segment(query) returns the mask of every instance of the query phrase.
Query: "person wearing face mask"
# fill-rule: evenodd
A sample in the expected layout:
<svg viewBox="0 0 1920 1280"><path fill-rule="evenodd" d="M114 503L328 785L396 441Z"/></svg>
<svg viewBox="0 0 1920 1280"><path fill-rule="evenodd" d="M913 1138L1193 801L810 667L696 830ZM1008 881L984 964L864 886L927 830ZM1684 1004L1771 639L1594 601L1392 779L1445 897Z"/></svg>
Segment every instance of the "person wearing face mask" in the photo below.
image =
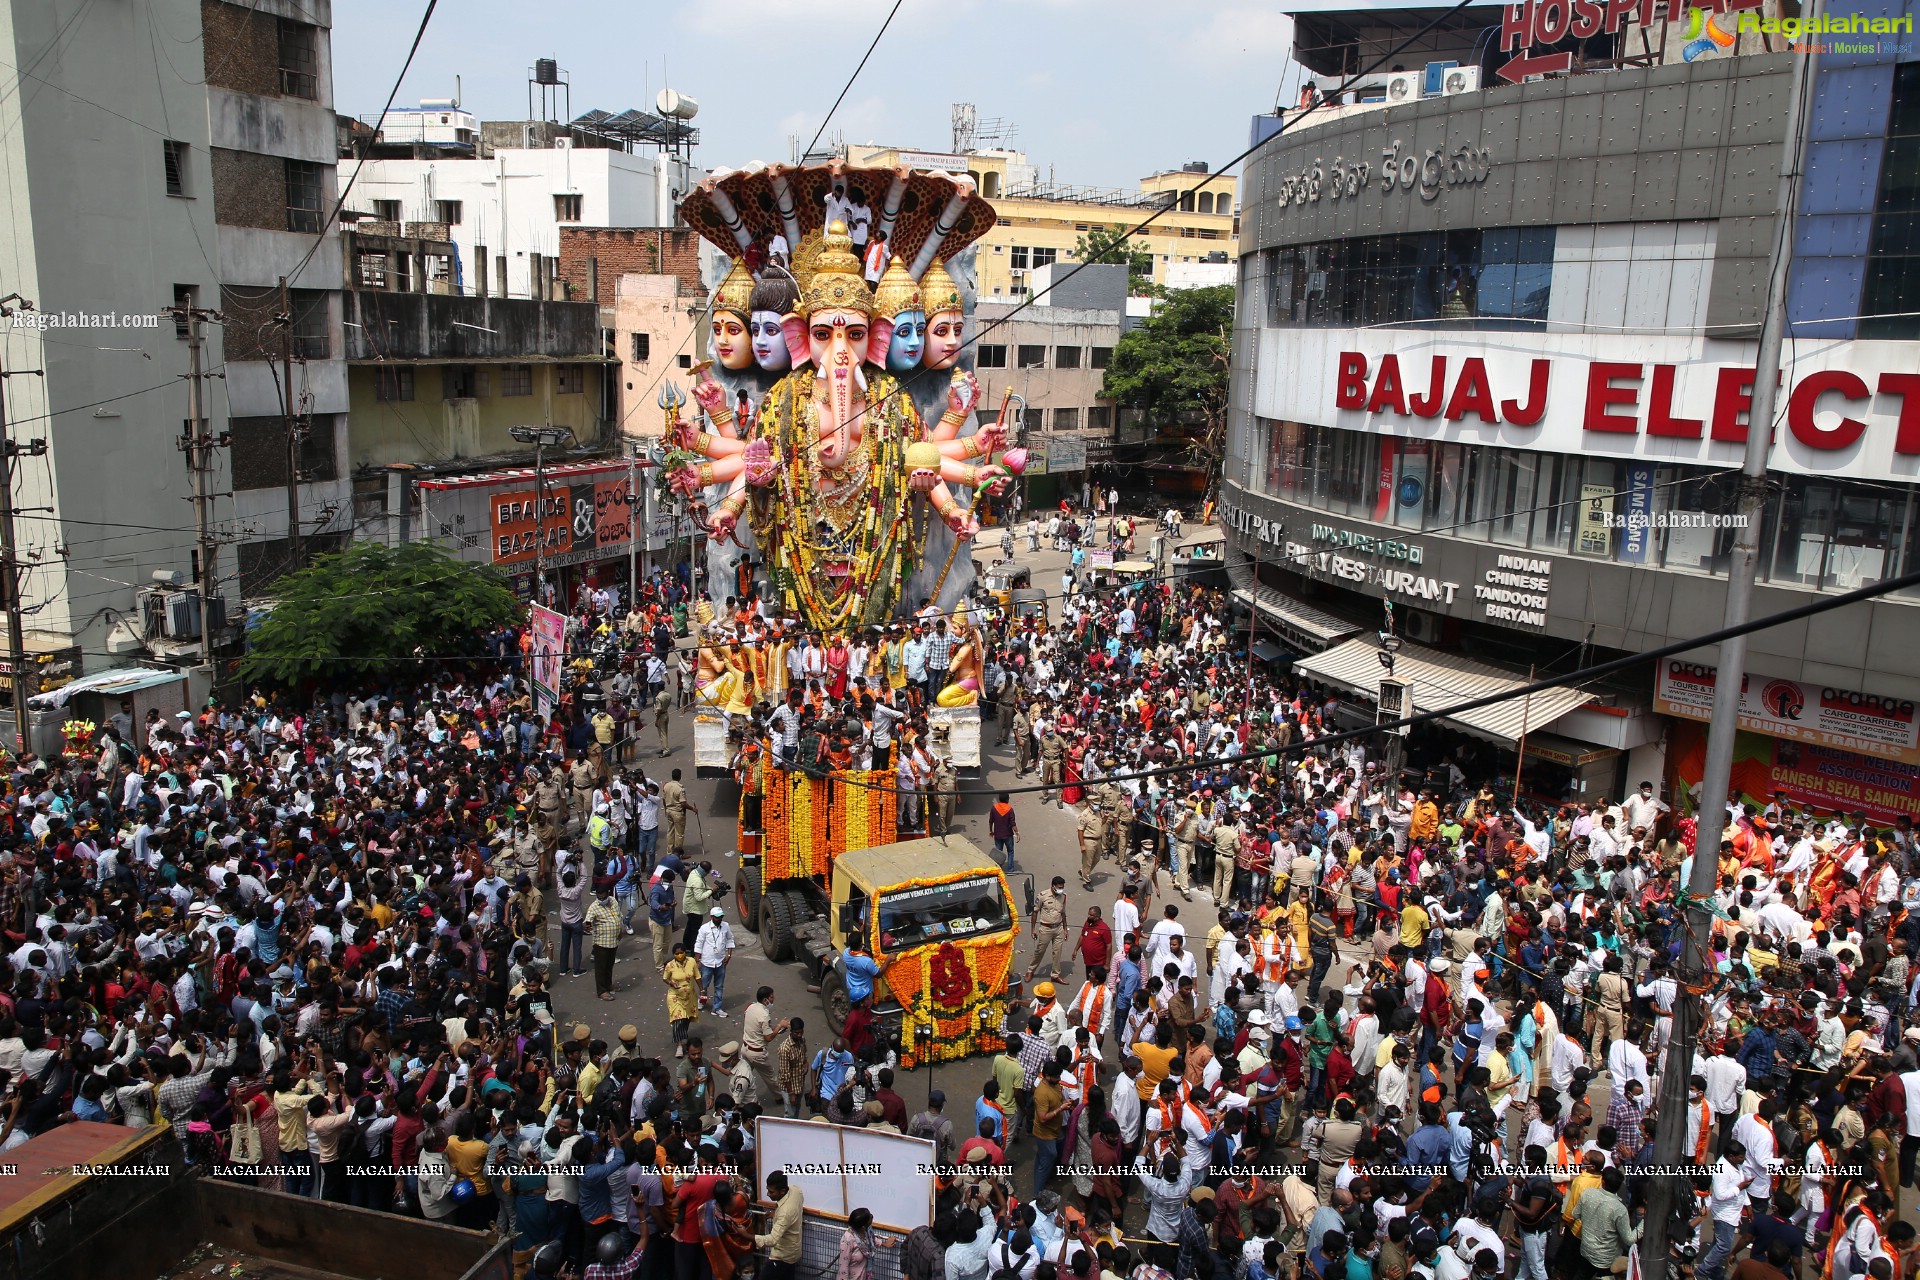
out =
<svg viewBox="0 0 1920 1280"><path fill-rule="evenodd" d="M1058 981L1071 967L1067 960L1066 883L1064 877L1054 876L1049 891L1036 902L1031 923L1034 931L1034 950L1023 981L1030 984L1045 961L1049 980Z"/></svg>

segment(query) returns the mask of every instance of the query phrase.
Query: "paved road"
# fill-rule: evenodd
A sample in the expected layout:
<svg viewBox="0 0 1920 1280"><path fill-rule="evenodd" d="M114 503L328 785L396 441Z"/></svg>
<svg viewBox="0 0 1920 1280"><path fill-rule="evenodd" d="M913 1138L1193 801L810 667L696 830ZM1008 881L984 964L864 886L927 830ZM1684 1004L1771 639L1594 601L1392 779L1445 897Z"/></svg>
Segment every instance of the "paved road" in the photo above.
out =
<svg viewBox="0 0 1920 1280"><path fill-rule="evenodd" d="M622 941L616 965L616 1000L607 1003L594 999L592 975L561 978L555 984L561 1022L587 1024L595 1037L615 1043L619 1026L630 1022L640 1030L643 1047L668 1052L671 1034L665 1011L665 988L656 976L645 928ZM807 1020L809 1045L821 1047L828 1037L819 996L807 990L804 970L796 964L773 964L764 957L757 937L741 926L731 895L725 905L740 944L728 974L724 1017L704 1013L692 1029L710 1048L739 1037L741 1013L760 984L774 987L776 1011ZM672 751L662 758L649 721L637 765L651 777L664 778L680 767L698 816L688 824L688 857L707 860L731 887L739 878L735 841L736 786L729 782L693 778L691 713L676 713L669 737ZM1069 879L1068 920L1083 919L1088 899L1077 887L1078 846L1071 811L1040 803L1037 794L1014 799L1022 832L1017 857L1022 871L1032 873L1041 887L1056 873ZM1015 785L1012 748L993 747L988 733L981 779L963 781L955 829L983 849L992 849L984 821L996 787ZM1036 585L1055 593L1068 554L1045 549L1029 555L1018 538L1015 558L1033 570ZM937 1068L952 1091L977 1090L986 1077L984 1059ZM1106 863L1096 874L1094 900L1107 911L1118 891L1117 869ZM1204 895L1195 895L1200 931L1211 925L1211 913ZM925 1070L914 1087L900 1090L916 1106L924 1097ZM1016 957L1016 973L1024 972L1028 951L1024 939ZM1184 541L1201 540L1207 531L1189 523ZM983 562L998 558L997 542L980 549Z"/></svg>

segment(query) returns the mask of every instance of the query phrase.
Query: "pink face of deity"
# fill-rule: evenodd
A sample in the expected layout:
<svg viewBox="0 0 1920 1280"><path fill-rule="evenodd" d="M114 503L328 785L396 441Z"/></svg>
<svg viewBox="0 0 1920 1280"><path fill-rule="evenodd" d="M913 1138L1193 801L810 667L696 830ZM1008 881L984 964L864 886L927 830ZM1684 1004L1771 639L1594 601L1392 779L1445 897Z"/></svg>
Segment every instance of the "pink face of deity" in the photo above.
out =
<svg viewBox="0 0 1920 1280"><path fill-rule="evenodd" d="M810 358L817 375L816 396L821 411L819 451L820 462L830 467L841 467L852 455L858 441L858 416L865 398L865 376L861 366L868 345L869 323L867 316L851 309L829 309L817 312L808 321L807 338Z"/></svg>
<svg viewBox="0 0 1920 1280"><path fill-rule="evenodd" d="M754 365L754 354L746 320L732 311L716 311L711 322L710 344L715 361L722 367L731 371L741 371Z"/></svg>
<svg viewBox="0 0 1920 1280"><path fill-rule="evenodd" d="M956 364L963 341L964 318L960 310L939 312L928 317L924 363L927 368L936 370L952 368Z"/></svg>

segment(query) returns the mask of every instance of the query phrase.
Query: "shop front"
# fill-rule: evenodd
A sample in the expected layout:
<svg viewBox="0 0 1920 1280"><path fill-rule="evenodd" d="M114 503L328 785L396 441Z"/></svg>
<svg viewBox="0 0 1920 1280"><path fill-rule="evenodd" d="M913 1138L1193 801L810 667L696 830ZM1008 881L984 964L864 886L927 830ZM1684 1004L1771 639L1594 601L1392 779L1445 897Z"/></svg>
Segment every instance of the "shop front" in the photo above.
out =
<svg viewBox="0 0 1920 1280"><path fill-rule="evenodd" d="M650 471L622 460L547 467L541 477L531 468L420 481L416 536L439 541L463 561L491 564L505 575L521 600L534 598L536 564L543 570L556 607L573 608L589 593L602 587L624 599L631 583L649 578L656 567L671 572L698 561L703 538L694 522L670 508L662 509L650 491Z"/></svg>

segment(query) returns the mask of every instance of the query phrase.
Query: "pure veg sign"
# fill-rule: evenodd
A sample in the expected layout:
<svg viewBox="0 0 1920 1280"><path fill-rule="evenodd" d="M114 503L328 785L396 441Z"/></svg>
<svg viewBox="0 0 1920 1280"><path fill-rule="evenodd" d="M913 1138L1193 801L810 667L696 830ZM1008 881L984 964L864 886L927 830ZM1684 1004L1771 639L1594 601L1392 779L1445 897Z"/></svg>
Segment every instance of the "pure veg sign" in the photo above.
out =
<svg viewBox="0 0 1920 1280"><path fill-rule="evenodd" d="M1585 39L1604 34L1619 34L1631 21L1648 28L1659 21L1683 22L1692 8L1726 12L1760 7L1761 0L1712 0L1704 5L1693 0L1589 0L1525 0L1503 7L1499 49L1516 55L1496 72L1504 79L1517 83L1529 76L1569 71L1572 60L1571 52L1533 53L1535 47L1555 45L1569 38Z"/></svg>

